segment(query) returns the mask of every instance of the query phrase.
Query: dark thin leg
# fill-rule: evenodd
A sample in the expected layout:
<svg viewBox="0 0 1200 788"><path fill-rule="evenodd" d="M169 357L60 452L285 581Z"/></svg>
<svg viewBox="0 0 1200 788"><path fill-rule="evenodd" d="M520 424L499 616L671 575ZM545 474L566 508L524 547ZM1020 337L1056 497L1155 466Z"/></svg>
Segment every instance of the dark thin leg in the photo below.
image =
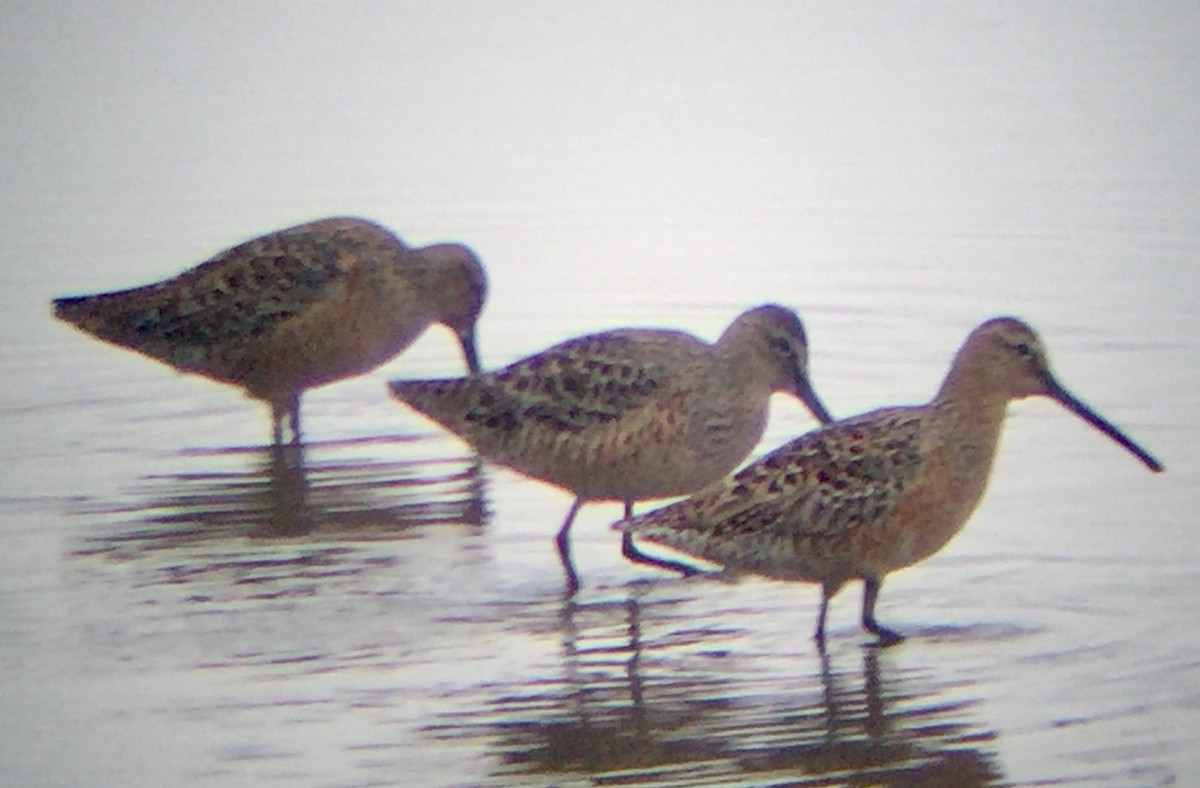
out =
<svg viewBox="0 0 1200 788"><path fill-rule="evenodd" d="M634 562L681 573L685 577L693 576L699 574L700 570L683 563L649 555L640 551L634 543L632 534L625 532L622 537L622 555Z"/></svg>
<svg viewBox="0 0 1200 788"><path fill-rule="evenodd" d="M279 446L283 445L284 423L286 419L291 435L290 444L295 445L300 445L300 427L299 394L292 394L284 401L270 401L272 424L273 422L273 445Z"/></svg>
<svg viewBox="0 0 1200 788"><path fill-rule="evenodd" d="M292 434L291 443L298 446L301 442L300 417L300 399L298 394L292 394L287 405L291 432Z"/></svg>
<svg viewBox="0 0 1200 788"><path fill-rule="evenodd" d="M881 579L871 576L863 577L864 583L864 590L862 614L862 626L868 631L876 635L879 639L879 644L883 647L904 641L904 636L879 624L874 618L874 609L881 584Z"/></svg>
<svg viewBox="0 0 1200 788"><path fill-rule="evenodd" d="M830 586L823 584L821 598L816 626L813 636L813 638L819 650L823 655L825 651L825 627L828 605L831 594Z"/></svg>
<svg viewBox="0 0 1200 788"><path fill-rule="evenodd" d="M566 596L571 597L577 592L580 586L578 576L574 568L570 554L569 530L576 515L583 504L583 499L577 498L573 503L560 530L557 535L556 542L560 558L567 580Z"/></svg>
<svg viewBox="0 0 1200 788"><path fill-rule="evenodd" d="M638 549L634 542L632 534L627 532L622 534L622 552L623 556L634 562L681 573L685 577L694 576L700 572L696 568L683 563L656 557L644 553ZM624 501L624 519L630 519L633 515L633 501Z"/></svg>
<svg viewBox="0 0 1200 788"><path fill-rule="evenodd" d="M301 437L299 413L298 407L291 412L291 426L292 438L291 443L294 445L301 445Z"/></svg>
<svg viewBox="0 0 1200 788"><path fill-rule="evenodd" d="M286 415L278 402L270 402L272 426L272 442L273 446L281 446L283 442L283 421Z"/></svg>

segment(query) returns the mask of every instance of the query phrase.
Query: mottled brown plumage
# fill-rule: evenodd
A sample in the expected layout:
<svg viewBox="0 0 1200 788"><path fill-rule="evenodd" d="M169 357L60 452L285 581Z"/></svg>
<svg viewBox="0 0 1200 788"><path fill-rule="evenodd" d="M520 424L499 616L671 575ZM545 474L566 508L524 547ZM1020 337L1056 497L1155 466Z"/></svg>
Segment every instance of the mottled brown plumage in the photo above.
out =
<svg viewBox="0 0 1200 788"><path fill-rule="evenodd" d="M465 246L447 243L412 250L386 228L358 218L328 218L274 232L236 246L173 278L130 290L54 300L55 316L103 340L141 353L183 371L239 386L271 406L276 443L282 439L282 420L289 418L293 440L299 441L299 397L304 390L368 372L391 359L415 340L433 322L445 324L458 336L470 372L479 371L473 333L486 293L486 276L476 256Z"/></svg>
<svg viewBox="0 0 1200 788"><path fill-rule="evenodd" d="M1135 454L1150 470L1162 471L1160 463L1064 389L1051 374L1043 347L1031 328L1014 318L996 318L975 329L960 349L938 394L927 405L881 409L849 418L799 437L775 450L728 478L715 483L685 500L616 524L625 534L684 551L736 570L773 578L821 583L823 592L815 636L822 643L827 602L847 581L862 578L865 584L862 625L888 643L902 638L874 621L874 604L884 575L932 556L959 532L984 493L1009 400L1045 395L1059 402Z"/></svg>
<svg viewBox="0 0 1200 788"><path fill-rule="evenodd" d="M686 494L721 477L744 459L760 439L766 423L769 398L773 391L786 391L800 398L823 423L831 419L807 381L807 343L801 322L792 310L770 304L740 314L714 345L686 333L654 329L623 329L575 338L499 370L469 379L391 382L392 394L457 434L488 459L573 492L577 498L559 532L558 543L571 592L579 585L569 557L568 532L578 508L586 501L620 500L629 512L635 500ZM630 557L674 568L680 565L646 558L635 551Z"/></svg>

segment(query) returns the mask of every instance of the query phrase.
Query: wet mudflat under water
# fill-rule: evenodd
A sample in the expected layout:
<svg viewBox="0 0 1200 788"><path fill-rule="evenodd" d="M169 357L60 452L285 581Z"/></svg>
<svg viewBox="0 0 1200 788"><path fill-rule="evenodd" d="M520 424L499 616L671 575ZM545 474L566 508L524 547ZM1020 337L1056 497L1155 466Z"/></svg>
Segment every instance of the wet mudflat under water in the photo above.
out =
<svg viewBox="0 0 1200 788"><path fill-rule="evenodd" d="M1200 773L1193 733L1200 718L1199 543L1194 534L1200 377L1200 172L1191 150L1200 130L1193 51L1200 20L1182 5L945 3L905 11L816 5L661 4L652 8L550 6L539 17L424 4L268 13L264 4L217 15L179 9L63 17L33 7L15 14L0 80L20 107L0 129L11 162L0 239L0 755L6 785L1189 785ZM927 563L889 577L876 612L909 640L880 650L858 629L859 586L834 599L825 656L809 640L820 594L814 586L678 577L623 561L612 503L584 507L573 529L582 592L567 600L552 538L570 502L565 494L477 460L465 446L386 397L386 379L459 374L456 343L438 328L380 371L306 396L303 450L270 450L265 409L222 387L98 343L51 320L49 298L161 279L246 236L335 212L369 215L416 244L449 238L473 245L493 282L480 330L484 366L493 368L578 333L621 325L679 326L711 340L744 307L773 300L798 308L807 323L815 387L836 416L931 397L966 332L993 314L1018 313L1041 332L1061 380L1161 458L1168 472L1156 475L1050 402L1014 404L986 499L958 539ZM800 404L779 397L758 454L813 426Z"/></svg>

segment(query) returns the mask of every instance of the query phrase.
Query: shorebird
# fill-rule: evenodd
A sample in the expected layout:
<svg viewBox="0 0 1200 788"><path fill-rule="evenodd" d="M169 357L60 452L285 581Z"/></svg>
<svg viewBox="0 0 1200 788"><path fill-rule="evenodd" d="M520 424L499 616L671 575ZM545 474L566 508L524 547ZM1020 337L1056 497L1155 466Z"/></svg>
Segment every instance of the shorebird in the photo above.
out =
<svg viewBox="0 0 1200 788"><path fill-rule="evenodd" d="M640 328L620 329L574 338L494 372L464 379L391 382L393 395L462 438L485 458L570 491L576 497L555 539L567 579L568 596L578 589L579 581L570 557L568 530L585 501L621 500L629 517L634 501L687 494L724 476L747 456L764 433L770 395L777 390L797 396L822 423L832 420L812 388L807 375L808 350L803 325L794 311L777 305L763 305L739 315L713 345L680 331ZM625 538L622 550L630 559L688 573L691 567L642 554Z"/></svg>
<svg viewBox="0 0 1200 788"><path fill-rule="evenodd" d="M282 443L285 418L295 444L300 441L300 396L304 390L369 372L404 351L432 323L442 323L458 336L470 374L479 372L474 329L485 298L486 277L481 263L468 247L447 242L413 250L384 227L363 219L336 217L295 226L246 241L168 280L123 291L54 299L54 316L104 341L142 353L184 372L243 387L249 397L265 401L271 409L274 443Z"/></svg>
<svg viewBox="0 0 1200 788"><path fill-rule="evenodd" d="M936 396L925 405L879 409L843 420L794 439L739 471L679 502L615 524L617 529L651 543L664 545L724 566L726 570L821 584L822 595L814 637L823 648L828 602L847 581L864 581L861 625L886 645L903 639L902 635L877 623L873 611L885 575L932 556L959 532L984 494L1009 401L1041 395L1055 400L1130 451L1153 472L1164 466L1118 429L1066 390L1051 373L1042 343L1032 329L1018 319L1003 317L986 321L967 337Z"/></svg>

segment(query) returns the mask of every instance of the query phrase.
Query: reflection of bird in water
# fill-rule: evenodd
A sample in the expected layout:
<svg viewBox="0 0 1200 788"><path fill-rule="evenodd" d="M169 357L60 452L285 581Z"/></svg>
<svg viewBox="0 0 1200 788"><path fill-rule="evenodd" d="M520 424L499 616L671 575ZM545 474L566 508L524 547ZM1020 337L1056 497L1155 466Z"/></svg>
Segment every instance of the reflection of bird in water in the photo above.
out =
<svg viewBox="0 0 1200 788"><path fill-rule="evenodd" d="M571 594L580 586L569 553L569 530L579 508L587 501L620 500L629 515L636 500L685 494L721 477L745 458L760 439L766 423L770 394L780 390L798 396L821 422L831 419L812 389L807 374L808 349L802 324L795 312L772 304L745 311L712 346L684 332L650 329L623 329L575 338L494 372L466 379L391 382L393 395L457 434L488 459L571 491L576 497L558 533L557 544ZM689 567L643 555L626 539L623 550L631 559L687 572Z"/></svg>
<svg viewBox="0 0 1200 788"><path fill-rule="evenodd" d="M260 477L263 481L253 495L247 496L247 514L256 514L246 535L261 537L285 537L309 535L363 537L373 533L384 535L419 525L458 524L481 526L486 516L484 491L485 479L477 457L388 461L327 461L308 467L301 446L273 446L266 451L267 459ZM361 441L325 442L307 448L326 451L338 445L353 445Z"/></svg>
<svg viewBox="0 0 1200 788"><path fill-rule="evenodd" d="M443 525L481 526L486 520L485 477L475 456L386 461L353 459L354 450L392 439L379 439L325 442L305 446L271 446L264 450L235 448L186 453L204 458L205 470L150 476L129 500L90 509L84 513L101 520L119 517L116 530L98 524L76 555L100 555L122 560L186 548L211 546L228 555L245 553L249 562L263 560L252 549L229 552L228 547L246 540L302 540L318 551L344 551L350 542L393 538L416 526ZM202 574L211 569L208 552L201 549L190 571ZM242 467L247 454L260 457L259 467L247 471ZM237 466L223 471L213 467L231 459ZM305 462L306 451L324 459Z"/></svg>
<svg viewBox="0 0 1200 788"><path fill-rule="evenodd" d="M993 756L980 750L980 746L997 738L994 732L975 729L955 718L974 704L969 701L910 695L903 687L896 689L885 677L877 648L864 648L861 685L850 671L834 669L825 650L820 653L824 735L789 745L767 747L742 755L741 765L748 773L768 772L776 779L787 774L822 775L824 779L814 784L828 785L830 776L845 784L948 786L959 788L999 784L1004 781ZM816 720L804 709L799 709L793 722L808 725Z"/></svg>
<svg viewBox="0 0 1200 788"><path fill-rule="evenodd" d="M933 555L958 533L984 493L1009 400L1039 395L1054 399L1133 453L1152 471L1163 470L1157 460L1064 389L1052 375L1040 339L1027 325L1013 318L995 318L974 329L960 349L938 394L926 405L883 409L856 416L801 436L688 499L618 524L626 533L715 561L729 568L781 579L821 583L823 593L814 638L822 645L828 600L850 579L861 578L865 584L861 624L887 644L903 639L901 635L876 623L873 610L884 575Z"/></svg>
<svg viewBox="0 0 1200 788"><path fill-rule="evenodd" d="M445 243L412 250L386 228L358 218L329 218L274 232L240 244L169 280L128 290L54 300L55 316L103 340L141 353L181 370L244 388L249 396L265 401L271 408L275 443L281 443L285 418L295 443L300 441L299 402L302 391L374 370L409 346L432 323L443 323L458 336L470 373L479 371L474 328L485 299L485 272L475 255L465 246Z"/></svg>
<svg viewBox="0 0 1200 788"><path fill-rule="evenodd" d="M580 781L595 784L766 784L809 785L855 784L980 786L1003 782L995 755L986 749L996 735L969 718L974 702L947 698L942 687L916 680L889 680L877 649L865 649L862 672L831 668L828 656L798 677L794 662L780 673L756 663L755 655L713 651L711 630L699 630L677 599L648 605L634 597L583 604L568 599L560 612L563 669L560 678L541 674L491 686L471 687L471 701L429 722L426 732L459 745L477 739L490 749L498 766L491 776L506 784L551 784Z"/></svg>

